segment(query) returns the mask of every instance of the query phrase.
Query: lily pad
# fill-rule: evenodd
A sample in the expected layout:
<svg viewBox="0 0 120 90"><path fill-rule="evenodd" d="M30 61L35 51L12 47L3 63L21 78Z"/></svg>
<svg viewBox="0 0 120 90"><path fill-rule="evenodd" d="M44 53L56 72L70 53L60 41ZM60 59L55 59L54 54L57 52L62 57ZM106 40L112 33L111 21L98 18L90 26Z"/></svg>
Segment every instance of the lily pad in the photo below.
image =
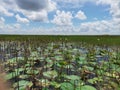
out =
<svg viewBox="0 0 120 90"><path fill-rule="evenodd" d="M24 80L20 80L22 81L19 81L13 84L14 89L16 87L17 87L21 90L24 90L25 88L29 83L29 81ZM19 86L18 87L18 85L19 85Z"/></svg>
<svg viewBox="0 0 120 90"><path fill-rule="evenodd" d="M46 79L40 79L39 81L39 85L43 87L46 87L50 85L50 82Z"/></svg>
<svg viewBox="0 0 120 90"><path fill-rule="evenodd" d="M88 85L84 85L86 86L81 86L76 88L75 90L98 90L92 86Z"/></svg>
<svg viewBox="0 0 120 90"><path fill-rule="evenodd" d="M65 78L71 80L79 80L81 78L79 76L75 75L66 75Z"/></svg>
<svg viewBox="0 0 120 90"><path fill-rule="evenodd" d="M8 73L5 77L5 79L9 80L16 77L17 76L15 72L10 72L12 73Z"/></svg>
<svg viewBox="0 0 120 90"><path fill-rule="evenodd" d="M55 86L53 87L58 88L62 85L54 81L49 83L51 84L49 85Z"/></svg>
<svg viewBox="0 0 120 90"><path fill-rule="evenodd" d="M58 73L54 70L52 71L43 72L43 76L48 77L46 78L52 79L58 76Z"/></svg>
<svg viewBox="0 0 120 90"><path fill-rule="evenodd" d="M64 82L66 83L61 83L61 88L60 86L61 90L74 90L74 86L72 84L68 83Z"/></svg>

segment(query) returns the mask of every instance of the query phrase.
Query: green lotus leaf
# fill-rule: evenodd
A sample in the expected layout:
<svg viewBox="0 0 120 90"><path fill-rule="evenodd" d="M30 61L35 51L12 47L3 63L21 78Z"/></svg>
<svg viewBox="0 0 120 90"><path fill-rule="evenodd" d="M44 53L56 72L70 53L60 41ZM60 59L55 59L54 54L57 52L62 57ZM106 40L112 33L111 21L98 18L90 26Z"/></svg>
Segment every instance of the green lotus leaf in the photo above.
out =
<svg viewBox="0 0 120 90"><path fill-rule="evenodd" d="M19 86L26 86L29 82L30 81L22 80L20 81L19 82Z"/></svg>
<svg viewBox="0 0 120 90"><path fill-rule="evenodd" d="M115 70L118 72L120 72L120 67Z"/></svg>
<svg viewBox="0 0 120 90"><path fill-rule="evenodd" d="M58 63L62 66L69 64L66 62L68 61L61 61Z"/></svg>
<svg viewBox="0 0 120 90"><path fill-rule="evenodd" d="M61 83L61 88L60 86L61 90L74 90L74 86L70 83L69 83L63 82L65 83Z"/></svg>
<svg viewBox="0 0 120 90"><path fill-rule="evenodd" d="M15 69L16 74L17 72L21 72L25 70L24 68L19 68Z"/></svg>
<svg viewBox="0 0 120 90"><path fill-rule="evenodd" d="M38 74L39 72L39 70L34 70L34 74Z"/></svg>
<svg viewBox="0 0 120 90"><path fill-rule="evenodd" d="M50 58L46 58L46 60L48 63L53 62Z"/></svg>
<svg viewBox="0 0 120 90"><path fill-rule="evenodd" d="M53 63L50 63L46 65L45 64L44 68L49 68L53 66Z"/></svg>
<svg viewBox="0 0 120 90"><path fill-rule="evenodd" d="M40 61L44 60L45 59L42 55L39 59L40 59Z"/></svg>
<svg viewBox="0 0 120 90"><path fill-rule="evenodd" d="M94 77L93 79L96 81L103 81L102 77L98 76L100 77Z"/></svg>
<svg viewBox="0 0 120 90"><path fill-rule="evenodd" d="M16 61L20 60L24 60L24 57L18 57L16 58L17 57L9 59L8 58L7 63L11 62L9 63L18 63Z"/></svg>
<svg viewBox="0 0 120 90"><path fill-rule="evenodd" d="M59 67L63 66L59 63L57 62L56 62L56 65Z"/></svg>
<svg viewBox="0 0 120 90"><path fill-rule="evenodd" d="M7 64L12 63L16 63L16 58L12 58L7 60Z"/></svg>
<svg viewBox="0 0 120 90"><path fill-rule="evenodd" d="M80 77L76 75L67 75L63 77L67 78L65 79L74 80L80 80Z"/></svg>
<svg viewBox="0 0 120 90"><path fill-rule="evenodd" d="M93 79L88 79L88 82L92 84L96 83L95 82L95 80Z"/></svg>
<svg viewBox="0 0 120 90"><path fill-rule="evenodd" d="M39 72L39 70L34 70L28 69L26 73L29 74L38 74Z"/></svg>
<svg viewBox="0 0 120 90"><path fill-rule="evenodd" d="M49 85L55 86L53 87L58 88L62 85L54 81L49 83L51 84Z"/></svg>
<svg viewBox="0 0 120 90"><path fill-rule="evenodd" d="M50 85L50 82L46 79L40 79L39 81L39 85L43 87L46 87Z"/></svg>
<svg viewBox="0 0 120 90"><path fill-rule="evenodd" d="M38 52L36 51L33 52L32 51L30 56L34 57L38 56Z"/></svg>
<svg viewBox="0 0 120 90"><path fill-rule="evenodd" d="M63 57L61 56L55 56L55 59L58 60L56 61L63 60Z"/></svg>
<svg viewBox="0 0 120 90"><path fill-rule="evenodd" d="M77 62L80 64L85 64L86 62L86 58L84 57L79 57L79 59L77 59Z"/></svg>
<svg viewBox="0 0 120 90"><path fill-rule="evenodd" d="M96 77L92 79L88 79L88 82L92 84L93 84L99 81L99 82L104 80L100 77Z"/></svg>
<svg viewBox="0 0 120 90"><path fill-rule="evenodd" d="M120 67L120 66L115 64L112 64L110 65L113 70L115 70Z"/></svg>
<svg viewBox="0 0 120 90"><path fill-rule="evenodd" d="M43 72L43 76L48 77L46 78L52 79L58 76L58 73L54 70L52 71Z"/></svg>
<svg viewBox="0 0 120 90"><path fill-rule="evenodd" d="M13 84L14 89L16 87L19 87L19 90L25 90L25 87L31 82L24 80L20 80L22 81L19 81ZM18 85L19 85L20 86L18 86ZM18 89L17 88L17 90L18 90Z"/></svg>
<svg viewBox="0 0 120 90"><path fill-rule="evenodd" d="M14 78L20 74L18 73L17 75L16 72L10 72L12 73L8 73L5 77L5 79L9 80L13 78Z"/></svg>
<svg viewBox="0 0 120 90"><path fill-rule="evenodd" d="M95 70L94 69L93 67L87 66L87 69L91 71Z"/></svg>
<svg viewBox="0 0 120 90"><path fill-rule="evenodd" d="M69 82L73 85L80 86L85 84L85 82L81 80L70 80Z"/></svg>
<svg viewBox="0 0 120 90"><path fill-rule="evenodd" d="M83 85L85 86L80 86L75 89L76 90L97 90L97 89L93 87L88 85Z"/></svg>
<svg viewBox="0 0 120 90"><path fill-rule="evenodd" d="M28 63L24 65L26 66L24 67L28 67L32 66Z"/></svg>
<svg viewBox="0 0 120 90"><path fill-rule="evenodd" d="M33 70L29 70L31 69L27 70L27 72L25 73L29 74L33 74Z"/></svg>
<svg viewBox="0 0 120 90"><path fill-rule="evenodd" d="M33 84L32 82L29 82L28 81L27 86L31 87Z"/></svg>
<svg viewBox="0 0 120 90"><path fill-rule="evenodd" d="M28 75L20 75L19 78L24 79L28 78L30 76Z"/></svg>
<svg viewBox="0 0 120 90"><path fill-rule="evenodd" d="M102 70L98 70L95 72L99 75L106 73Z"/></svg>

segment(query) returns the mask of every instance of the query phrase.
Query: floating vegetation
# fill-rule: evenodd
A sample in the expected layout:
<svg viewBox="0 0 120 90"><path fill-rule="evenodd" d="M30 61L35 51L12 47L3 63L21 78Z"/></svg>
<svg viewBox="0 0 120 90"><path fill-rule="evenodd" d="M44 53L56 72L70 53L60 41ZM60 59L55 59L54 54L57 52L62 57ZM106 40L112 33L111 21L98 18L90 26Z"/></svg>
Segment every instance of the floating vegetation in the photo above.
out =
<svg viewBox="0 0 120 90"><path fill-rule="evenodd" d="M6 73L5 79L9 82L11 83L11 88L13 88L13 90L27 90L28 87L31 90L120 90L120 49L119 47L115 47L109 46L111 47L93 45L85 43L78 44L74 43L54 43L42 44L37 42L33 44L32 42L28 41L20 41L1 41L0 44L0 62L1 66L3 66Z"/></svg>

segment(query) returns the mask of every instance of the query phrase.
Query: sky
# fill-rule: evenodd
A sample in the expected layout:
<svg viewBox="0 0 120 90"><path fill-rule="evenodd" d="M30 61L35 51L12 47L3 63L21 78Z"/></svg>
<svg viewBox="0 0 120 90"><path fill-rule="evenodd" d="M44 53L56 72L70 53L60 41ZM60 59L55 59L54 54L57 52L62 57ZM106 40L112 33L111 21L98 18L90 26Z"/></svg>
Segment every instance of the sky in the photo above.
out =
<svg viewBox="0 0 120 90"><path fill-rule="evenodd" d="M102 34L108 35L106 34L113 35L120 35L120 0L0 0L0 34L13 34L30 35L28 34L37 35L104 35Z"/></svg>

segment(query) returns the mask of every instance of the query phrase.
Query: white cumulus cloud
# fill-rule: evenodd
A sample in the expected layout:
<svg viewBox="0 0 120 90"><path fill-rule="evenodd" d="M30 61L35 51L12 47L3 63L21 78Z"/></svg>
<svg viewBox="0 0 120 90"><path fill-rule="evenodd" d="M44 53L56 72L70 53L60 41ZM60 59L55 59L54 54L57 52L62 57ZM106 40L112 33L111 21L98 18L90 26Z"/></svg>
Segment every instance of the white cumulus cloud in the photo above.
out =
<svg viewBox="0 0 120 90"><path fill-rule="evenodd" d="M11 16L15 15L14 14L10 12L8 12L10 11L5 8L6 7L0 6L0 15Z"/></svg>
<svg viewBox="0 0 120 90"><path fill-rule="evenodd" d="M120 23L119 23L114 20L102 20L100 21L89 22L81 23L80 26L80 31L83 32L89 32L89 34L119 34L120 32Z"/></svg>
<svg viewBox="0 0 120 90"><path fill-rule="evenodd" d="M36 21L40 21L41 22L46 20L47 23L48 19L48 13L53 11L57 9L56 4L57 3L51 0L0 0L1 4L0 9L0 15L13 16L15 16L14 13L20 13L22 14L30 20Z"/></svg>
<svg viewBox="0 0 120 90"><path fill-rule="evenodd" d="M87 19L87 17L84 12L80 10L81 11L78 11L75 17L81 20L83 20Z"/></svg>
<svg viewBox="0 0 120 90"><path fill-rule="evenodd" d="M26 18L19 17L21 16L18 14L15 16L17 20L17 22L25 23L29 23L29 20Z"/></svg>
<svg viewBox="0 0 120 90"><path fill-rule="evenodd" d="M54 18L51 22L57 25L64 25L65 26L72 25L72 19L73 17L71 12L59 11L58 9L56 12L56 15L54 15Z"/></svg>
<svg viewBox="0 0 120 90"><path fill-rule="evenodd" d="M22 10L23 15L24 15L31 20L34 21L47 22L48 22L48 16L46 11L44 10L39 11L41 12L36 12L32 11L30 12Z"/></svg>
<svg viewBox="0 0 120 90"><path fill-rule="evenodd" d="M5 21L6 20L2 17L0 17L0 22L4 23Z"/></svg>
<svg viewBox="0 0 120 90"><path fill-rule="evenodd" d="M13 34L11 33L17 34L21 33L22 34L63 34L105 34L120 34L120 0L0 0L0 34ZM87 3L90 3L88 2L98 5L108 6L110 8L108 8L110 16L112 16L111 19L107 20L108 19L105 20L95 19L95 21L89 21L82 23L81 22L79 26L74 26L76 22L75 21L74 19L76 18L80 20L84 20L90 17L85 15L87 14L83 12L81 8L81 6L84 6L86 2ZM37 27L31 28L31 30L26 29L27 25L25 28L21 28L22 23L18 23L18 22L27 23L32 22L30 21L47 22L49 21L48 15L49 15L50 12L50 16L51 23L56 24L49 28L49 29L43 26L39 27L40 28ZM7 15L7 18L16 18L17 22L17 23L11 24L7 24L4 22L8 20L5 18ZM80 12L79 10L76 14L74 12L72 13L73 8L74 8L76 12L79 8ZM55 16L53 12L53 11L56 11ZM53 16L51 16L51 12ZM53 19L52 21L51 19L52 17ZM35 24L34 22L31 23Z"/></svg>
<svg viewBox="0 0 120 90"><path fill-rule="evenodd" d="M52 11L56 10L56 3L51 0L43 0L45 1L41 0L36 0L38 1L34 0L36 1L30 0L17 0L16 5L17 3L18 11L20 12L24 15L31 20L36 21L44 22L48 22L48 13Z"/></svg>
<svg viewBox="0 0 120 90"><path fill-rule="evenodd" d="M110 5L109 11L111 15L112 13L113 18L120 18L120 0L98 0L97 2L98 6L99 4L106 5Z"/></svg>

